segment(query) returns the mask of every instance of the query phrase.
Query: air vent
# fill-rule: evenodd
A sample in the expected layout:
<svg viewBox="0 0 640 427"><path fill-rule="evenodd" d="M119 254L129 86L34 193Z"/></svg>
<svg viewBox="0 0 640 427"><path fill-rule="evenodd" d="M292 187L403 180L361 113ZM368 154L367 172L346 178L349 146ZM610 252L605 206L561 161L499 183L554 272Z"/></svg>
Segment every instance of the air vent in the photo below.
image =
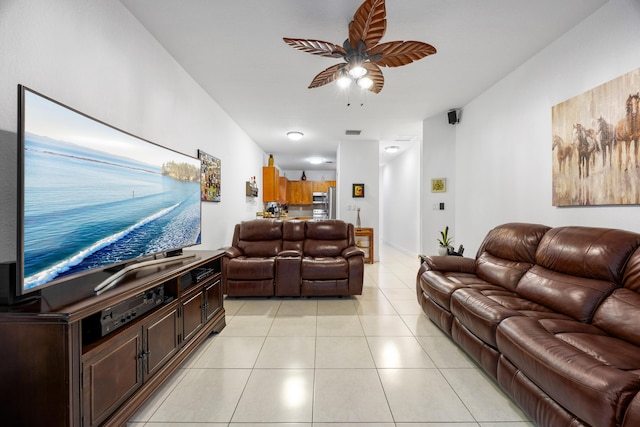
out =
<svg viewBox="0 0 640 427"><path fill-rule="evenodd" d="M396 137L395 142L410 142L414 140L415 138L415 136L408 135L406 136L400 136Z"/></svg>
<svg viewBox="0 0 640 427"><path fill-rule="evenodd" d="M351 136L359 136L361 134L361 130L346 130L345 134Z"/></svg>

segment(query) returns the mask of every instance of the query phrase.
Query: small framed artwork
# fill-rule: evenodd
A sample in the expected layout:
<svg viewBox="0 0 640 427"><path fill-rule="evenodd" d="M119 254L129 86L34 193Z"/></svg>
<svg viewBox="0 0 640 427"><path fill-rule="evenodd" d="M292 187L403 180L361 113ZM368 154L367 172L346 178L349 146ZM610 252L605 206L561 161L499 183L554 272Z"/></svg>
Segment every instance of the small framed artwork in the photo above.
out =
<svg viewBox="0 0 640 427"><path fill-rule="evenodd" d="M221 160L198 149L198 156L202 163L201 170L201 200L204 201L221 202Z"/></svg>
<svg viewBox="0 0 640 427"><path fill-rule="evenodd" d="M434 192L446 192L446 178L435 178L431 180L431 191Z"/></svg>
<svg viewBox="0 0 640 427"><path fill-rule="evenodd" d="M365 196L365 184L361 183L357 183L359 184L353 184L352 189L352 197L355 198L364 198Z"/></svg>

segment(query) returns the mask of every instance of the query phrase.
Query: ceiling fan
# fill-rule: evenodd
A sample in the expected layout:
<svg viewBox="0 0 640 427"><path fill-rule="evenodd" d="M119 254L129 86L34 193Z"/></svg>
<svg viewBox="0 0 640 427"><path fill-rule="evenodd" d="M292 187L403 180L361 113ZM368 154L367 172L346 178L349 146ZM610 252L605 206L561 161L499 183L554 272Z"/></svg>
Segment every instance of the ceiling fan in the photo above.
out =
<svg viewBox="0 0 640 427"><path fill-rule="evenodd" d="M365 0L358 9L349 25L349 34L342 46L325 41L308 39L283 38L284 42L296 49L316 55L335 58L343 58L345 62L327 68L314 77L308 88L316 88L335 81L342 87L347 87L353 80L362 88L378 93L383 89L384 79L380 66L391 67L396 67L409 64L437 52L435 47L426 43L415 41L397 41L378 44L386 32L386 13L385 0Z"/></svg>

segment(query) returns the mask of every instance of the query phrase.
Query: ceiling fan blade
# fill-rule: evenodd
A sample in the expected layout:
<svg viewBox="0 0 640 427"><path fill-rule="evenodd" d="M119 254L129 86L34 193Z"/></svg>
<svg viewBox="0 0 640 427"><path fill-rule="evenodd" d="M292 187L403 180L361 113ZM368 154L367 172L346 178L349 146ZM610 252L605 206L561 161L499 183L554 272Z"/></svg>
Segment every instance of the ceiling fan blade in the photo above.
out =
<svg viewBox="0 0 640 427"><path fill-rule="evenodd" d="M429 44L416 41L395 41L393 42L383 43L376 46L367 53L371 56L381 54L381 59L371 60L376 64L383 66L394 67L406 65L437 52L436 48Z"/></svg>
<svg viewBox="0 0 640 427"><path fill-rule="evenodd" d="M290 46L298 50L320 56L338 58L342 57L347 54L343 47L329 42L318 40L283 38L283 41Z"/></svg>
<svg viewBox="0 0 640 427"><path fill-rule="evenodd" d="M324 70L314 77L314 78L308 87L309 89L319 87L327 84L333 82L336 78L338 74L338 70L342 67L344 67L344 64L336 64Z"/></svg>
<svg viewBox="0 0 640 427"><path fill-rule="evenodd" d="M381 40L385 33L386 29L386 15L385 0L366 0L358 9L354 15L353 19L349 25L349 43L353 49L357 49L360 39L364 42L367 49L373 47Z"/></svg>
<svg viewBox="0 0 640 427"><path fill-rule="evenodd" d="M367 68L367 76L373 80L373 85L369 89L371 92L378 93L381 91L384 85L384 77L381 69L377 65L370 62L365 62L363 65L366 70Z"/></svg>

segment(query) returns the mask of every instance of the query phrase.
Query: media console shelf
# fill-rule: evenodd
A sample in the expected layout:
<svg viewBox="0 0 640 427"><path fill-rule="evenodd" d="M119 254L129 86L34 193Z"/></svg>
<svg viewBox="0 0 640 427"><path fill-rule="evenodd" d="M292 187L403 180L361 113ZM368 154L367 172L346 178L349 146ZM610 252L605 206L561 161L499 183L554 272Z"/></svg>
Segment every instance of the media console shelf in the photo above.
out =
<svg viewBox="0 0 640 427"><path fill-rule="evenodd" d="M15 426L122 426L205 339L213 332L219 332L226 326L221 285L221 269L222 251L184 251L195 256L167 264L152 264L131 271L119 279L116 286L97 296L92 289L109 275L103 272L83 277L42 290L40 299L20 305L0 308L0 407L3 424Z"/></svg>

